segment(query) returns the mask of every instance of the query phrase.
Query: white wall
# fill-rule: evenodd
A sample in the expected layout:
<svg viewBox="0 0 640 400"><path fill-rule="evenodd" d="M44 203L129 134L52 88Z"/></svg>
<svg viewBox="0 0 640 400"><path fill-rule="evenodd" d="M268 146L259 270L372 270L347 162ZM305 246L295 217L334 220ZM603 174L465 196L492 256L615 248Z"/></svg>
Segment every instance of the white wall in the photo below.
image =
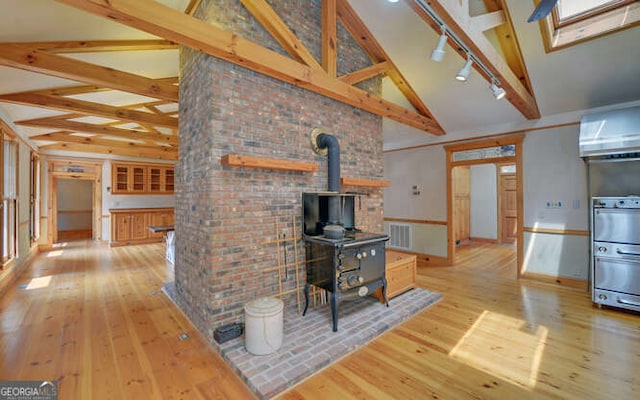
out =
<svg viewBox="0 0 640 400"><path fill-rule="evenodd" d="M523 162L524 206L524 226L531 228L544 228L564 230L588 230L588 215L589 209L587 187L586 165L579 157L578 146L579 126L569 126L550 130L537 134L528 134L524 142ZM583 235L527 233L524 238L524 262L523 269L528 272L557 276L565 276L587 280L589 275L589 237ZM555 208L549 208L547 202L562 204Z"/></svg>
<svg viewBox="0 0 640 400"><path fill-rule="evenodd" d="M446 154L441 145L407 151L389 152L384 154L385 169L385 178L391 182L391 186L384 190L384 217L389 218L401 218L431 221L447 222L446 167ZM411 251L418 253L442 257L447 257L447 226L439 224L411 223L412 235ZM414 196L413 191L414 184L418 186L420 194ZM388 233L388 224L385 223L385 229Z"/></svg>
<svg viewBox="0 0 640 400"><path fill-rule="evenodd" d="M446 168L446 154L441 145L412 150L384 153L384 159L385 179L390 180L391 185L384 190L384 217L407 218L424 220L447 221ZM412 195L412 188L416 184L420 189L420 195Z"/></svg>
<svg viewBox="0 0 640 400"><path fill-rule="evenodd" d="M538 133L528 134L524 141L523 150L524 227L536 228L588 230L588 203L586 165L579 156L578 147L579 128L578 125L552 129ZM547 208L547 202L561 202L560 208Z"/></svg>
<svg viewBox="0 0 640 400"><path fill-rule="evenodd" d="M473 238L497 239L497 210L497 172L495 164L484 164L480 165L471 165L470 170L470 213L471 217L470 226L470 236Z"/></svg>

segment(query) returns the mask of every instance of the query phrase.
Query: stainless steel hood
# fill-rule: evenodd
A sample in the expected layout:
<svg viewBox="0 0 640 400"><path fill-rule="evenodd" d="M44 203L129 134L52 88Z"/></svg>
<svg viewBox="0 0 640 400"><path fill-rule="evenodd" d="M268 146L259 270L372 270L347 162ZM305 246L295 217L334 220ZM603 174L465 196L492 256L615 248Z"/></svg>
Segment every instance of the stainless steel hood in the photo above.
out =
<svg viewBox="0 0 640 400"><path fill-rule="evenodd" d="M580 157L600 157L604 156L621 157L635 153L640 153L640 106L639 106L599 113L595 113L586 115L581 119L579 141L579 147Z"/></svg>

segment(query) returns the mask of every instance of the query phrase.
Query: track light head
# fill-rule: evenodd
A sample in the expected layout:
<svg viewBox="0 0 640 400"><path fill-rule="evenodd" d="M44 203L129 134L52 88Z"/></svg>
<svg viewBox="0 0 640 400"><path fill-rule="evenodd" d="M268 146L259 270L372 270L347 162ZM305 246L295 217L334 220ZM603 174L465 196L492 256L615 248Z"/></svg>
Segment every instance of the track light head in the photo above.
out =
<svg viewBox="0 0 640 400"><path fill-rule="evenodd" d="M502 88L498 86L495 80L491 82L490 88L494 97L498 100L502 99L506 95L506 91Z"/></svg>
<svg viewBox="0 0 640 400"><path fill-rule="evenodd" d="M460 70L456 76L456 80L463 82L467 81L471 71L471 68L473 61L469 56L467 60L464 65Z"/></svg>
<svg viewBox="0 0 640 400"><path fill-rule="evenodd" d="M430 59L433 61L439 62L442 61L446 52L445 52L444 48L446 44L447 40L447 36L443 29L443 32L439 39L438 43L436 48L432 51Z"/></svg>

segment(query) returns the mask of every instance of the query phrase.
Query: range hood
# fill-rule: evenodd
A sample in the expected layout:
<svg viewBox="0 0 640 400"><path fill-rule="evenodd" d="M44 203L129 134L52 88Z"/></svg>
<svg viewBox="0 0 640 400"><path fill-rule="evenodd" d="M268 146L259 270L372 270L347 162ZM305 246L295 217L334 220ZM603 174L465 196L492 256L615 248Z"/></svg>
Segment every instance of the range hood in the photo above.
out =
<svg viewBox="0 0 640 400"><path fill-rule="evenodd" d="M584 115L580 123L579 146L580 157L587 158L613 158L640 157L640 106Z"/></svg>

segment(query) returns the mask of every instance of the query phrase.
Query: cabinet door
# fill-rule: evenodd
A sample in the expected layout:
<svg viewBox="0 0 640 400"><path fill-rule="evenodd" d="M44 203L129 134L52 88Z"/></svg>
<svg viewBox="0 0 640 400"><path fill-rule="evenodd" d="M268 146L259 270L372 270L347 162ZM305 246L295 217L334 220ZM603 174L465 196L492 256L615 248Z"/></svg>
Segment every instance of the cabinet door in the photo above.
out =
<svg viewBox="0 0 640 400"><path fill-rule="evenodd" d="M149 192L158 193L164 191L164 168L160 167L148 167L148 188Z"/></svg>
<svg viewBox="0 0 640 400"><path fill-rule="evenodd" d="M132 214L132 234L131 239L136 240L144 239L148 238L148 214L139 212Z"/></svg>
<svg viewBox="0 0 640 400"><path fill-rule="evenodd" d="M166 192L173 193L174 191L174 168L172 167L170 168L166 168L164 172L164 191Z"/></svg>
<svg viewBox="0 0 640 400"><path fill-rule="evenodd" d="M131 184L130 183L131 192L145 192L147 189L147 167L143 166L130 166L131 170L130 174Z"/></svg>
<svg viewBox="0 0 640 400"><path fill-rule="evenodd" d="M174 225L174 221L173 212L154 212L149 214L149 226L169 226ZM149 232L149 237L160 238L165 236L167 232Z"/></svg>
<svg viewBox="0 0 640 400"><path fill-rule="evenodd" d="M114 217L115 232L114 237L114 241L125 241L131 239L131 214L111 214L115 216Z"/></svg>
<svg viewBox="0 0 640 400"><path fill-rule="evenodd" d="M129 175L130 167L125 165L119 165L115 164L113 169L112 186L112 193L126 193L129 189Z"/></svg>

